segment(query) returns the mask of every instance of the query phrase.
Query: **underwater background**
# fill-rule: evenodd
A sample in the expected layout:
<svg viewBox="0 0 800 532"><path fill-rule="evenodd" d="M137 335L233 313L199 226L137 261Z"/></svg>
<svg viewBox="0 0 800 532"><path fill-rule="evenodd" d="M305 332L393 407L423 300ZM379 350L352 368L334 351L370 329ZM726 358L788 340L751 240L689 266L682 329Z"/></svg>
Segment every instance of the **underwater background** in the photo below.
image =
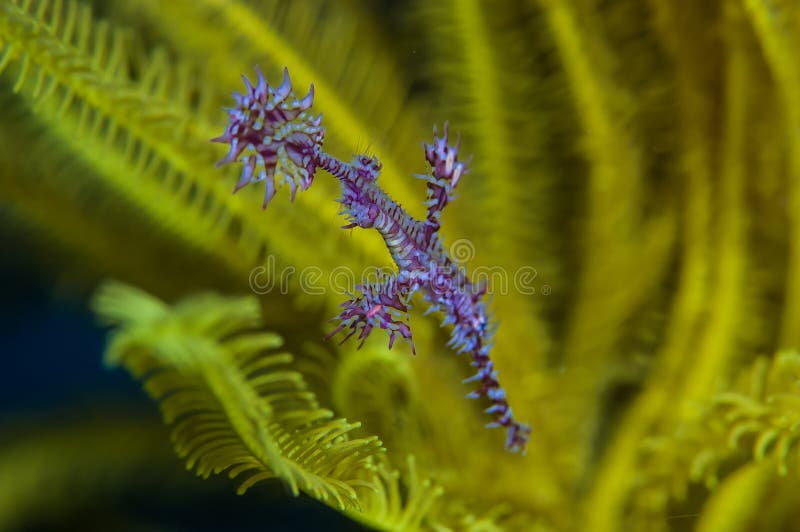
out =
<svg viewBox="0 0 800 532"><path fill-rule="evenodd" d="M105 343L105 333L76 293L53 286L52 280L42 276L24 253L4 257L0 269L8 283L4 298L0 351L15 357L0 379L0 418L3 424L3 457L0 506L3 511L2 530L48 531L168 530L175 531L247 530L261 526L264 512L270 516L270 530L365 530L308 498L294 499L280 485L255 490L251 498L238 497L224 481L195 491L187 498L180 478L188 474L173 458L167 430L159 431L157 412L147 408L139 386L124 374L107 372L97 357ZM121 486L111 479L120 473L119 463L108 450L93 454L98 435L102 444L117 446L121 452L132 442L146 453L134 462L138 468ZM55 476L50 468L71 466ZM82 494L72 491L82 485L88 487ZM121 417L126 420L121 427L117 420Z"/></svg>
<svg viewBox="0 0 800 532"><path fill-rule="evenodd" d="M0 339L0 530L455 530L614 531L619 530L800 531L800 128L800 5L792 0L390 0L0 0L0 275L3 282ZM488 428L487 401L467 399L470 362L447 346L451 328L414 305L409 318L417 355L402 342L389 349L385 332L376 330L365 343L325 341L333 318L365 272L396 266L375 231L341 229L335 182L322 174L292 202L284 189L262 211L263 191L251 186L231 194L241 168L216 165L227 150L208 141L223 133L243 73L253 79L256 64L275 87L285 66L299 95L314 83L314 111L324 115L325 150L344 160L363 152L382 161L379 184L414 217L425 216L425 151L434 123L461 134L460 155L469 168L441 219L445 248L459 264L488 283L496 332L491 355L515 414L533 428L525 454L505 451L503 431Z"/></svg>

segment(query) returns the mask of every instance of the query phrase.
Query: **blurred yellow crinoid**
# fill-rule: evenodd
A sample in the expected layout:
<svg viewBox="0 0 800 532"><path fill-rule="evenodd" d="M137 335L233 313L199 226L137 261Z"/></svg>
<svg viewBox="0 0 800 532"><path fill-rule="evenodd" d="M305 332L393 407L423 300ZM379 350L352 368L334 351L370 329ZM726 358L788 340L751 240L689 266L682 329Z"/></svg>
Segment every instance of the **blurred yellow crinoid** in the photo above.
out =
<svg viewBox="0 0 800 532"><path fill-rule="evenodd" d="M796 353L800 344L800 8L793 0L471 0L358 2L261 0L0 0L0 213L6 230L22 235L55 273L94 287L105 277L122 281L98 289L94 308L114 327L105 360L131 371L161 407L179 456L201 475L228 472L244 488L263 479L318 499L362 524L378 529L555 530L794 530L800 528L797 481L800 398ZM415 219L425 220L424 185L409 178L424 169L419 141L444 120L463 134L459 155L475 155L440 223L442 235L469 240L461 264L487 281L492 319L499 323L491 355L516 416L533 426L526 456L504 452L501 433L485 430L486 406L463 399L470 363L447 350L448 330L417 310L424 301L411 298L409 315L417 354L370 339L363 349L321 341L334 327L327 322L367 268L395 266L378 233L340 231L334 179L319 179L294 202L272 201L265 213L258 208L263 192L247 188L232 196L236 167L214 168L226 149L208 142L225 129L230 95L257 63L274 80L286 64L297 87L315 86L314 109L324 116L326 153L369 153L362 166L381 161L380 186ZM77 424L17 463L34 464L62 449L86 474L74 487L76 502L102 485L123 486L151 450L150 440L131 443L129 459L90 460L74 443L88 437L107 450L118 444L93 424ZM71 467L9 467L28 440L21 434L0 445L0 513L49 505L42 489L19 489L12 505L3 505L9 477L32 471L30 486L66 485ZM119 434L150 430L131 420Z"/></svg>

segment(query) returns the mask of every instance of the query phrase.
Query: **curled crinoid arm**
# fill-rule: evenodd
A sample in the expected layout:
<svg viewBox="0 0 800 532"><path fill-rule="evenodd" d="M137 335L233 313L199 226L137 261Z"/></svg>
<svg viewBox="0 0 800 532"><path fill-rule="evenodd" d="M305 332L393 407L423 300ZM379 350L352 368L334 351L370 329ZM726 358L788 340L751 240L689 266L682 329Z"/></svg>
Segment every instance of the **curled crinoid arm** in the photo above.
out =
<svg viewBox="0 0 800 532"><path fill-rule="evenodd" d="M426 223L431 234L439 229L441 212L448 203L454 198L453 193L462 176L467 172L466 163L458 161L458 151L460 147L460 134L454 146L449 146L449 126L445 121L443 134L440 138L434 125L434 144L424 144L425 156L431 167L431 174L418 176L427 182L427 218Z"/></svg>
<svg viewBox="0 0 800 532"><path fill-rule="evenodd" d="M276 193L275 177L290 187L292 200L298 188L305 190L311 185L316 169L315 152L321 148L324 134L320 116L314 117L309 111L313 101L313 84L305 97L298 100L292 89L288 72L285 68L282 85L274 88L269 86L261 72L256 68L258 80L255 86L244 76L246 90L244 94L233 93L237 105L229 110L229 123L224 133L212 141L231 145L228 154L218 164L241 161L243 166L241 176L235 187L235 192L250 183L264 182L265 190L264 209Z"/></svg>
<svg viewBox="0 0 800 532"><path fill-rule="evenodd" d="M357 287L361 294L342 304L342 311L333 321L339 321L339 326L326 336L327 340L346 328L348 331L342 343L357 333L362 345L373 329L377 327L389 331L389 349L393 346L398 337L408 341L414 354L415 352L410 326L405 321L408 317L408 301L412 292L418 288L417 282L410 279L404 271L399 275L393 275L374 283L366 283Z"/></svg>

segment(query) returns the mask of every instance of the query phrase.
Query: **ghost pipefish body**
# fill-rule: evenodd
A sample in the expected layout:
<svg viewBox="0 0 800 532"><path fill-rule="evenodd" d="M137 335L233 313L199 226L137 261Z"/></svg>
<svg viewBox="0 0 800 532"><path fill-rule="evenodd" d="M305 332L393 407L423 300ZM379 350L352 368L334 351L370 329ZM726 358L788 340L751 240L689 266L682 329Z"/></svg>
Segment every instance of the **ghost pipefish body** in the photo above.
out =
<svg viewBox="0 0 800 532"><path fill-rule="evenodd" d="M360 294L342 304L342 310L335 319L339 324L327 337L346 331L345 341L356 333L362 344L375 327L388 331L390 349L398 338L407 341L415 353L411 330L407 322L410 299L415 292L421 292L430 306L428 312L444 313L443 325L453 325L449 347L459 353L468 353L477 373L464 381L479 386L467 397L488 399L492 404L485 411L495 419L486 426L506 429L506 449L524 453L531 427L516 420L489 355L495 327L488 318L486 308L486 287L471 283L464 268L454 262L445 252L439 233L441 212L452 199L454 190L466 170L465 163L458 160L459 141L451 147L447 123L441 137L434 128L434 143L424 145L424 155L430 166L430 174L417 176L427 182L427 214L424 220L415 219L385 193L377 182L382 165L375 156L357 155L348 163L329 155L322 148L325 133L321 117L310 113L314 95L313 85L302 100L294 95L287 69L281 86L270 87L259 69L255 86L243 75L246 93L233 95L237 105L229 110L229 123L224 133L212 141L229 144L229 152L218 164L241 162L242 172L234 192L251 183L263 183L265 187L264 209L276 194L276 178L290 188L292 202L298 189L307 190L313 182L317 169L325 170L340 182L342 211L349 223L344 228L373 228L381 234L397 267L397 272L357 286Z"/></svg>

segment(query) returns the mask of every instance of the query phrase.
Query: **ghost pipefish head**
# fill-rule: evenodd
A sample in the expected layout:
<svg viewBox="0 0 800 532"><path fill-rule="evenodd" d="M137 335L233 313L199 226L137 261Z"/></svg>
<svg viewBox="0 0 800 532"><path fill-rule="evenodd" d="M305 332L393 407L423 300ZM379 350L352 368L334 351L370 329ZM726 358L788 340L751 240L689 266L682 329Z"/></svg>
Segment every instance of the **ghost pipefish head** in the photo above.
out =
<svg viewBox="0 0 800 532"><path fill-rule="evenodd" d="M229 152L217 165L241 161L243 166L241 176L235 187L234 192L251 183L264 182L266 189L263 205L264 209L276 193L276 176L291 188L291 199L294 199L297 189L306 190L312 183L317 166L315 153L321 149L325 131L321 124L321 115L314 117L310 111L314 95L313 84L305 97L298 100L292 89L288 69L284 68L284 78L280 86L274 88L269 86L260 70L256 66L257 82L255 86L243 75L246 90L244 94L234 93L235 107L228 109L229 122L224 134L211 140L230 145Z"/></svg>

